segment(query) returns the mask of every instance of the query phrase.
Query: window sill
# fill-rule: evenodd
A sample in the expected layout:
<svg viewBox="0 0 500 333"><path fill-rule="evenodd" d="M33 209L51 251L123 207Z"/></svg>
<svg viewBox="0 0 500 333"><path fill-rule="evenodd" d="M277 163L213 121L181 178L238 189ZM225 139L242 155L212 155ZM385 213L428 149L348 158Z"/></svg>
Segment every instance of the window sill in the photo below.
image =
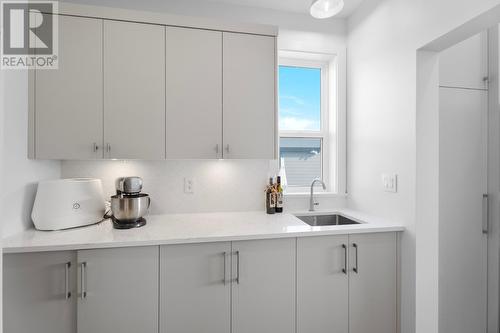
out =
<svg viewBox="0 0 500 333"><path fill-rule="evenodd" d="M341 194L333 192L314 192L314 196L317 197L324 197L329 198L327 197L338 198L343 198L347 197L347 194ZM296 198L309 198L310 196L310 192L304 193L286 193L285 191L284 195L285 197Z"/></svg>

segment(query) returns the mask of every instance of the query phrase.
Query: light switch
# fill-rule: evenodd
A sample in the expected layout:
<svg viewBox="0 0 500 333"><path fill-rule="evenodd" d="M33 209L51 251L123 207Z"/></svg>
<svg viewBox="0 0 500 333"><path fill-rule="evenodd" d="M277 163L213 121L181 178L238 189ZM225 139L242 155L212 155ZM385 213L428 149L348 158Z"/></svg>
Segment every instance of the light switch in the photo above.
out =
<svg viewBox="0 0 500 333"><path fill-rule="evenodd" d="M184 192L187 193L194 193L194 180L191 178L184 178Z"/></svg>
<svg viewBox="0 0 500 333"><path fill-rule="evenodd" d="M382 174L382 184L384 191L389 192L396 193L397 191L397 175L395 174Z"/></svg>

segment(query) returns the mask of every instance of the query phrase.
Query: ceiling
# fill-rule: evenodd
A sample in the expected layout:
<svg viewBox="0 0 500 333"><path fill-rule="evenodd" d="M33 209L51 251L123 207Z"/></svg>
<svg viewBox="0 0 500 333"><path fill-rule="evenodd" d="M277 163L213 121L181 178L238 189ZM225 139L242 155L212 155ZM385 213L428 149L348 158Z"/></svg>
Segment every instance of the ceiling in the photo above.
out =
<svg viewBox="0 0 500 333"><path fill-rule="evenodd" d="M206 0L212 2L223 3L253 7L256 7L292 12L308 14L309 10L312 0ZM364 0L344 0L345 6L341 13L335 17L342 17L344 18L350 16L360 5Z"/></svg>

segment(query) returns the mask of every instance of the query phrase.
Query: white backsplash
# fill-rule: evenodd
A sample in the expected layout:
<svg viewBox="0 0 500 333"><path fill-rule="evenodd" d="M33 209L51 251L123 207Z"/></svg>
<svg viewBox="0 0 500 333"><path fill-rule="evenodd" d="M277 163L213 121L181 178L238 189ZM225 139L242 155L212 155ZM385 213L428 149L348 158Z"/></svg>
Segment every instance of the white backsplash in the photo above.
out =
<svg viewBox="0 0 500 333"><path fill-rule="evenodd" d="M167 161L62 161L62 178L84 177L100 178L103 182L104 192L107 197L115 194L114 182L117 177L126 176L141 176L144 181L144 192L150 194L152 199L151 214L211 212L238 211L247 211L264 210L264 191L268 178L276 173L273 160L170 160ZM306 210L309 202L307 197L296 198L285 198L285 209L289 211ZM325 197L318 197L317 201L321 204L318 209L345 207L345 198ZM184 193L184 178L191 178L194 182L194 193Z"/></svg>
<svg viewBox="0 0 500 333"><path fill-rule="evenodd" d="M107 197L115 193L114 181L117 177L126 176L141 176L144 181L143 191L152 197L151 214L227 211L264 210L264 191L266 180L271 173L271 162L267 160L209 160L205 161L195 160L177 161L66 161L62 163L62 178L81 177L91 177L100 178L103 182L104 192ZM184 178L191 178L194 182L194 193L184 193Z"/></svg>

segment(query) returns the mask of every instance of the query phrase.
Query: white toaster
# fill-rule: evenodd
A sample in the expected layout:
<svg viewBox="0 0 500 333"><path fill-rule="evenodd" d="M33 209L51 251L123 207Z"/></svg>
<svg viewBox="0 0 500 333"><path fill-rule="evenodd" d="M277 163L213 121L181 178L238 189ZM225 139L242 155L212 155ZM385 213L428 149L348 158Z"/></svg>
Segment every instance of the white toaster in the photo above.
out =
<svg viewBox="0 0 500 333"><path fill-rule="evenodd" d="M100 179L86 178L74 178L72 179L63 179L43 181L39 183L31 216L36 229L41 230L57 230L78 227L96 223L102 220L105 213L105 201L103 193L102 184Z"/></svg>

